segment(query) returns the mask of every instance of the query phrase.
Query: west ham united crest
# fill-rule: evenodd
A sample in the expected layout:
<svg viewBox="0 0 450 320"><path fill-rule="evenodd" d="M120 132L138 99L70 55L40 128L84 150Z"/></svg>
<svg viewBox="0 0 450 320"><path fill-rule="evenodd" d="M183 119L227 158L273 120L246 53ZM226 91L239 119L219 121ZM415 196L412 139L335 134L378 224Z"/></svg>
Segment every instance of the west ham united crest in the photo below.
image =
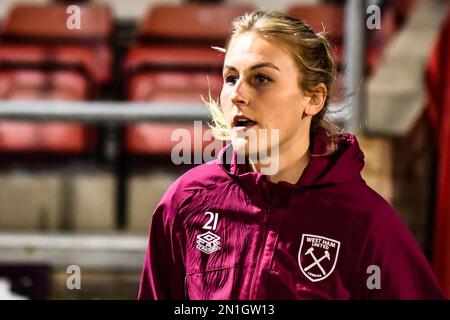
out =
<svg viewBox="0 0 450 320"><path fill-rule="evenodd" d="M316 235L308 234L303 234L298 255L298 260L301 271L310 281L315 282L326 279L334 270L337 262L340 246L340 242L332 239Z"/></svg>

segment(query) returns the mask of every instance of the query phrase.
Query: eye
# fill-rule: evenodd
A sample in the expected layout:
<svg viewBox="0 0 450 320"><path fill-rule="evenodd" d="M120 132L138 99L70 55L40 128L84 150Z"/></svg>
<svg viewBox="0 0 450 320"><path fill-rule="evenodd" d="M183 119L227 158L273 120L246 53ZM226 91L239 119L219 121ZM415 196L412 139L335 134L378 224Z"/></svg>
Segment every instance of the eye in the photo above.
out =
<svg viewBox="0 0 450 320"><path fill-rule="evenodd" d="M230 83L235 84L236 80L236 76L230 75L228 76L226 76L224 80L225 80L225 83L228 83L232 82Z"/></svg>
<svg viewBox="0 0 450 320"><path fill-rule="evenodd" d="M271 81L272 80L267 77L261 74L257 74L255 77L255 78L258 82L263 84L267 83Z"/></svg>

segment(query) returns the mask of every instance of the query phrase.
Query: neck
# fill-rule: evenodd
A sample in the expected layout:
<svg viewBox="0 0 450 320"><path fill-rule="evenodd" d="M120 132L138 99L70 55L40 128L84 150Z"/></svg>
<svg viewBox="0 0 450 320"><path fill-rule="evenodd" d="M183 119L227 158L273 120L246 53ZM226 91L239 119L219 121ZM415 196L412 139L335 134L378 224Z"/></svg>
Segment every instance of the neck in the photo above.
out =
<svg viewBox="0 0 450 320"><path fill-rule="evenodd" d="M303 172L310 160L309 147L309 137L307 137L291 145L287 144L279 147L279 163L278 170L273 174L267 176L268 180L275 183L282 181L288 182L295 185L299 180ZM262 166L259 162L251 163L252 169L257 172L261 172Z"/></svg>

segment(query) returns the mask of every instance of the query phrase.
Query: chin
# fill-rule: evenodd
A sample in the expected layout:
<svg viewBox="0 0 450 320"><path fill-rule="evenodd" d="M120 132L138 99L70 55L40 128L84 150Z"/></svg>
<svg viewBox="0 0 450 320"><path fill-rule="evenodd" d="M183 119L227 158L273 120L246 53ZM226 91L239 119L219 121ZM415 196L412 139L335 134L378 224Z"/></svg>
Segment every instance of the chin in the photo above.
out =
<svg viewBox="0 0 450 320"><path fill-rule="evenodd" d="M233 148L240 157L250 158L255 161L261 157L265 158L273 147L267 147L267 143L258 143L260 142L253 143L247 138L233 138L232 141Z"/></svg>
<svg viewBox="0 0 450 320"><path fill-rule="evenodd" d="M232 142L233 148L239 156L243 156L247 157L255 155L258 153L258 146L254 144L249 142L248 139L244 138L236 138L232 140Z"/></svg>
<svg viewBox="0 0 450 320"><path fill-rule="evenodd" d="M234 149L240 157L248 157L254 160L265 158L270 155L272 150L278 150L279 140L279 130L271 130L269 131L265 130L261 130L255 128L251 128L244 131L237 131L233 130L231 139ZM270 132L270 135L267 133Z"/></svg>

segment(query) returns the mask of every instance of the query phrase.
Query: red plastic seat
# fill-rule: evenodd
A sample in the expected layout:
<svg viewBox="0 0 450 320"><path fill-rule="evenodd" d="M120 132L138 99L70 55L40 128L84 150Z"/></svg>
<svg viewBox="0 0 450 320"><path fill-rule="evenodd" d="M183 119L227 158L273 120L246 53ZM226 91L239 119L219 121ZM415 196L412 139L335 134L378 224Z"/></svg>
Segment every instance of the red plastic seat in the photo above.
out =
<svg viewBox="0 0 450 320"><path fill-rule="evenodd" d="M325 4L321 5L297 5L289 7L287 11L288 15L295 17L304 21L316 32L326 31L329 35L333 41L338 42L335 44L341 44L344 34L344 11L345 9L343 5L338 5Z"/></svg>
<svg viewBox="0 0 450 320"><path fill-rule="evenodd" d="M224 58L223 54L209 47L203 46L202 47L194 46L189 47L173 45L160 45L144 46L140 45L131 48L125 60L124 65L125 70L128 72L138 69L142 66L149 65L160 69L169 68L192 67L200 69L208 68L217 72L221 73Z"/></svg>
<svg viewBox="0 0 450 320"><path fill-rule="evenodd" d="M80 64L84 66L93 82L98 85L102 85L110 81L111 75L112 56L110 51L107 47L102 47L92 50L83 46L63 46L54 48L53 55L55 61L61 64L73 65Z"/></svg>
<svg viewBox="0 0 450 320"><path fill-rule="evenodd" d="M27 99L48 100L53 100L57 97L63 100L72 100L76 101L83 100L87 97L88 85L83 76L76 72L68 71L45 72L37 70L10 70L8 71L0 71L0 99L9 100Z"/></svg>
<svg viewBox="0 0 450 320"><path fill-rule="evenodd" d="M133 101L167 101L171 102L180 101L194 101L201 102L201 94L206 100L208 97L208 85L207 76L211 87L211 95L216 98L220 92L223 78L215 73L209 74L204 74L170 73L161 73L145 74L134 76L129 85L129 99ZM194 128L192 124L184 123L169 124L147 123L128 125L125 132L126 138L125 144L127 152L134 154L159 155L165 155L170 154L172 149L177 143L170 139L172 131L178 128L183 128L189 131L193 137ZM203 131L209 128L205 125ZM205 147L206 143L200 144Z"/></svg>
<svg viewBox="0 0 450 320"><path fill-rule="evenodd" d="M344 19L345 9L343 5L322 4L324 5L295 5L288 8L287 13L289 15L305 21L315 32L320 32L325 31L327 36L332 42L334 46L334 52L336 59L338 65L342 65L344 61Z"/></svg>
<svg viewBox="0 0 450 320"><path fill-rule="evenodd" d="M102 53L100 52L93 52L86 48L77 46L55 47L50 51L45 47L34 45L22 45L12 44L0 47L0 69L4 69L8 67L10 69L44 69L51 65L58 65L57 69L77 70L82 73L90 80L97 84L104 83L109 78L107 65L110 63L108 55L103 51L104 57L98 57L94 55Z"/></svg>
<svg viewBox="0 0 450 320"><path fill-rule="evenodd" d="M113 26L113 18L107 5L77 5L81 10L80 29L69 29L66 24L69 16L67 12L68 5L56 4L41 5L27 4L17 4L8 12L2 27L2 45L0 49L0 98L11 100L87 100L98 87L108 82L111 77L111 65L112 59L109 42ZM55 123L3 121L0 124L0 150L4 152L33 152L80 153L86 151L94 141L87 139L88 125L73 123Z"/></svg>
<svg viewBox="0 0 450 320"><path fill-rule="evenodd" d="M179 57L179 50L169 50L165 56L163 48L156 48L152 50L148 48L136 48L130 54L125 64L127 69L133 74L127 84L128 99L132 101L196 101L201 102L201 95L207 100L209 92L214 98L219 95L223 83L221 74L217 70L221 67L223 58L212 50L204 50L196 48L185 49L185 58ZM178 128L183 128L192 134L194 129L192 125L184 123L170 124L146 123L126 126L126 150L133 154L160 155L168 155L177 143L170 139L172 131ZM208 126L204 126L205 131ZM199 65L200 60L203 64Z"/></svg>
<svg viewBox="0 0 450 320"><path fill-rule="evenodd" d="M179 72L160 72L137 75L128 83L129 98L134 101L196 101L201 102L201 96L207 99L209 88L211 89L211 96L216 97L219 95L222 84L222 78L215 73L193 73L191 74Z"/></svg>
<svg viewBox="0 0 450 320"><path fill-rule="evenodd" d="M212 45L223 46L228 35L231 22L235 18L253 10L252 6L232 5L156 5L149 12L138 28L138 42L130 51L123 66L128 76L127 85L128 99L134 101L196 101L201 103L200 95L207 99L209 88L213 97L217 99L223 83L222 76L223 54L211 48ZM194 129L192 124L182 123L163 124L147 123L127 126L126 131L126 150L132 154L165 155L170 154L173 147L177 143L170 140L171 133L177 128L185 128L192 134ZM200 143L204 148L207 144ZM205 130L210 129L204 125Z"/></svg>
<svg viewBox="0 0 450 320"><path fill-rule="evenodd" d="M151 40L151 38L159 40L166 40L165 43L180 41L190 41L190 44L196 43L204 43L209 40L224 41L229 31L230 25L233 19L254 9L252 6L244 5L187 4L187 5L169 4L167 5L155 5L152 8L139 26L138 33L141 39ZM218 43L212 43L216 45L221 45Z"/></svg>
<svg viewBox="0 0 450 320"><path fill-rule="evenodd" d="M69 123L48 122L0 121L0 152L40 152L63 153L82 153L89 147L90 143L86 138L88 128L84 125ZM84 78L78 72L63 71L48 73L40 71L1 71L0 76L0 99L15 100L83 100L87 95L87 84Z"/></svg>
<svg viewBox="0 0 450 320"><path fill-rule="evenodd" d="M109 7L101 4L76 4L80 8L81 24L80 29L69 29L67 26L67 20L69 16L67 12L68 5L58 4L34 4L20 3L13 6L5 19L3 26L3 34L16 37L49 38L56 38L85 39L90 40L94 39L103 40L108 38L112 31L113 19Z"/></svg>
<svg viewBox="0 0 450 320"><path fill-rule="evenodd" d="M127 90L129 99L135 101L157 100L188 101L200 101L200 94L206 97L210 88L213 95L217 95L220 91L222 84L221 70L223 62L223 55L220 53L210 48L200 48L194 47L184 48L177 46L156 46L152 47L135 47L130 51L124 65L129 78Z"/></svg>
<svg viewBox="0 0 450 320"><path fill-rule="evenodd" d="M31 52L37 47L43 48L45 54L40 58L59 63L74 64L83 64L96 84L104 84L111 78L112 55L108 43L112 30L113 20L109 8L105 5L79 5L81 10L80 29L69 29L66 25L69 15L66 11L68 5L50 5L16 4L5 18L2 33L3 51L3 59L13 59L17 61L21 56L15 58L7 53L19 49L25 51L29 45ZM36 62L42 62L39 58Z"/></svg>
<svg viewBox="0 0 450 320"><path fill-rule="evenodd" d="M44 123L36 124L28 122L14 121L0 122L0 151L9 153L30 152L63 153L83 153L86 149L86 131L84 127L77 124L55 123Z"/></svg>
<svg viewBox="0 0 450 320"><path fill-rule="evenodd" d="M194 125L176 122L174 123L147 123L130 126L127 129L125 142L127 147L127 151L133 154L158 155L170 155L174 147L181 143L185 146L190 146L190 150L192 155L196 152L201 152L211 142L208 135L203 142L203 136L206 131L211 129L206 125L203 125L201 132L195 133ZM176 130L183 130L178 133L183 134L184 138L180 138L177 134L174 135L172 141L172 134L176 133Z"/></svg>

